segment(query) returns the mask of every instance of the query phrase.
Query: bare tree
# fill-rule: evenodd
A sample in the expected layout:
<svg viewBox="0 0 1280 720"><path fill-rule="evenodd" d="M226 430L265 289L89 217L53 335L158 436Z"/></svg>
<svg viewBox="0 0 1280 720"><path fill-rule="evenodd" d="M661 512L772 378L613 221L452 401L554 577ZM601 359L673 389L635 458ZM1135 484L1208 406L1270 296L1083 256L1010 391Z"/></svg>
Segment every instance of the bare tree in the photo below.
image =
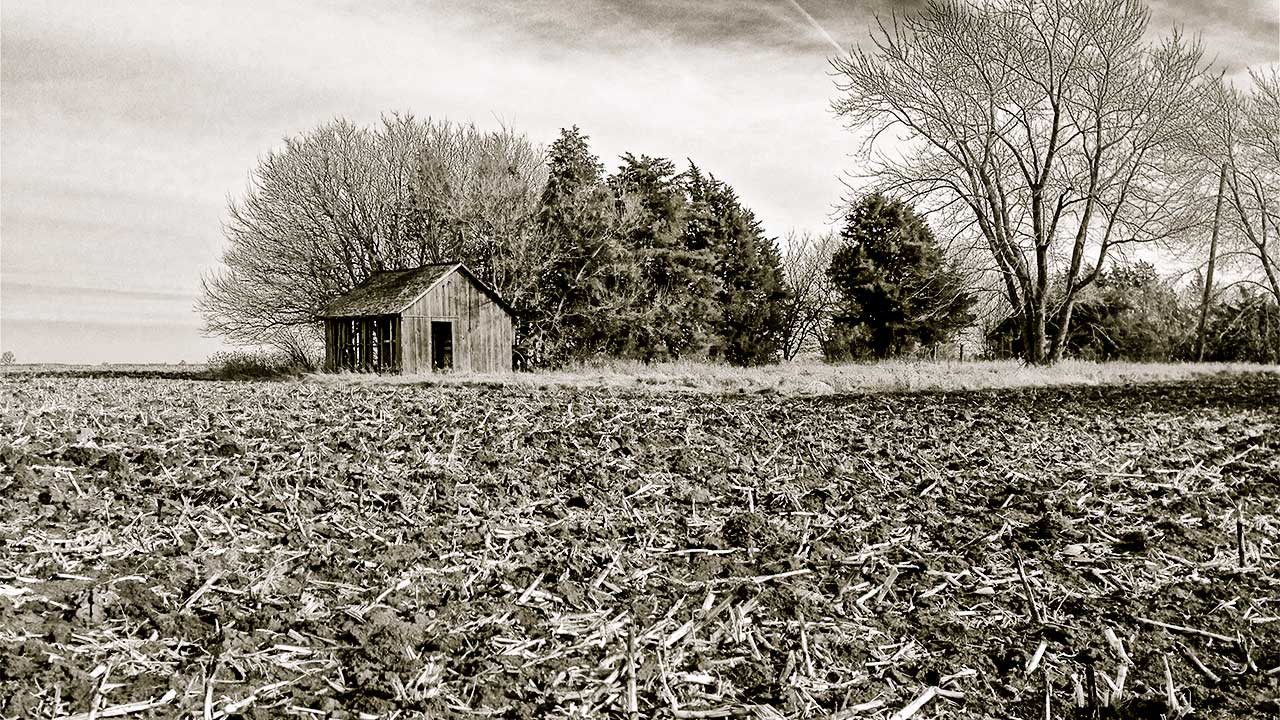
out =
<svg viewBox="0 0 1280 720"><path fill-rule="evenodd" d="M1196 362L1203 361L1205 353L1205 340L1207 321L1213 294L1214 277L1218 256L1218 249L1224 200L1226 196L1227 178L1227 167L1224 162L1220 167L1209 249L1203 283L1199 316L1197 323L1195 350Z"/></svg>
<svg viewBox="0 0 1280 720"><path fill-rule="evenodd" d="M1249 73L1253 88L1247 93L1228 87L1223 88L1222 116L1217 126L1221 129L1220 140L1225 151L1222 162L1225 172L1228 200L1239 251L1249 269L1243 281L1259 286L1280 306L1280 154L1280 70L1273 68L1268 71ZM1280 358L1280 340L1273 349Z"/></svg>
<svg viewBox="0 0 1280 720"><path fill-rule="evenodd" d="M837 114L868 133L865 161L875 189L894 194L927 197L934 207L963 207L992 259L1010 310L1019 318L1026 362L1052 362L1061 357L1078 293L1097 279L1109 254L1124 245L1163 239L1186 230L1192 221L1180 201L1192 180L1181 173L1187 136L1202 118L1197 92L1206 76L1199 47L1175 34L1154 44L1145 39L1150 15L1140 0L1011 0L974 4L952 0L930 0L920 13L892 17L871 36L871 47L833 61L841 96L833 103ZM1058 293L1050 293L1053 279L1062 279ZM1049 338L1050 318L1057 331Z"/></svg>
<svg viewBox="0 0 1280 720"><path fill-rule="evenodd" d="M377 270L408 266L424 256L421 238L415 226L413 170L431 126L408 117L387 117L378 129L361 128L341 119L285 141L284 148L267 153L259 162L243 200L230 200L223 231L228 243L219 268L202 280L204 293L197 306L205 318L207 331L239 343L276 345L290 351L308 345L306 337L313 334L317 315L328 301Z"/></svg>
<svg viewBox="0 0 1280 720"><path fill-rule="evenodd" d="M530 143L526 137L506 128L496 132L483 132L473 125L452 125L447 123L435 126L419 156L417 168L417 200L424 222L425 248L430 262L464 258L485 281L505 292L528 290L525 286L553 250L553 240L538 232L536 217L540 196L548 178L543 149Z"/></svg>
<svg viewBox="0 0 1280 720"><path fill-rule="evenodd" d="M1223 112L1226 118L1219 124L1228 134L1223 137L1228 196L1237 230L1246 242L1246 253L1261 272L1266 284L1260 283L1280 304L1280 234L1280 71L1273 69L1265 72L1251 72L1253 90L1247 94L1228 88Z"/></svg>
<svg viewBox="0 0 1280 720"><path fill-rule="evenodd" d="M786 238L783 259L783 270L791 295L786 305L782 347L783 357L790 361L804 351L817 349L821 344L823 333L829 323L837 301L837 294L828 272L833 256L839 248L839 240L835 233L829 231L821 234L791 232Z"/></svg>
<svg viewBox="0 0 1280 720"><path fill-rule="evenodd" d="M271 345L304 360L318 343L317 317L327 303L379 270L407 268L445 260L465 260L501 291L519 289L517 279L538 273L521 273L541 250L533 217L546 174L541 149L508 129L490 134L475 128L393 114L371 129L338 120L291 139L259 160L244 198L230 201L224 231L228 243L219 268L203 279L203 296L198 304L209 332L243 344Z"/></svg>

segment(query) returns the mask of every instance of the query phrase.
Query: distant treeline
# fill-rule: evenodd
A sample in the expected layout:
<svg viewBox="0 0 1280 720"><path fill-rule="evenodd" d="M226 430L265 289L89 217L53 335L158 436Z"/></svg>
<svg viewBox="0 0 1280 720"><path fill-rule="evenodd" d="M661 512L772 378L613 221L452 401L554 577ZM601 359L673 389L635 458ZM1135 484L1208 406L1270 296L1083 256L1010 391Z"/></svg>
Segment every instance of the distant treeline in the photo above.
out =
<svg viewBox="0 0 1280 720"><path fill-rule="evenodd" d="M240 343L275 345L306 365L318 354L317 317L324 305L376 271L460 259L501 292L517 311L516 359L526 367L551 367L603 357L658 361L695 357L751 366L818 352L830 360L882 358L938 349L967 328L982 327L980 353L990 357L1025 356L1019 316L976 312L980 277L946 256L926 221L904 202L871 193L849 207L839 232L770 239L730 185L690 162L682 169L665 159L624 154L616 171L608 174L577 127L565 130L545 151L516 133L390 116L373 129L336 120L294 139L262 159L246 197L230 206L224 267L206 279L202 308L210 330ZM1073 322L1066 335L1066 354L1084 358L1152 360L1195 359L1202 284L1179 289L1148 265L1122 266L1098 273L1096 282L1076 294ZM1280 320L1269 296L1246 287L1213 296L1205 315L1206 359L1280 361ZM1050 306L1061 301L1064 277L1051 284Z"/></svg>

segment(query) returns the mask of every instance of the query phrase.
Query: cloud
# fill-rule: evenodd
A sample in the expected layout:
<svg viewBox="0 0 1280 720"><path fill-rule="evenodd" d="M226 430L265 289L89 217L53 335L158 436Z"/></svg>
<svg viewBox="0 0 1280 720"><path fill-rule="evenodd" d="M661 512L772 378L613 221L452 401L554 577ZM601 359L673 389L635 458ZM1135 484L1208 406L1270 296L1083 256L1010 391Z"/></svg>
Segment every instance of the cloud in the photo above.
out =
<svg viewBox="0 0 1280 720"><path fill-rule="evenodd" d="M475 30L523 38L545 48L613 55L631 55L651 50L656 41L689 48L706 47L724 51L759 51L784 54L840 52L861 36L873 16L921 8L923 0L871 0L855 3L844 0L687 0L529 0L516 4L497 5L483 0L460 0L449 4L446 11L458 18L468 18Z"/></svg>
<svg viewBox="0 0 1280 720"><path fill-rule="evenodd" d="M1151 0L1153 27L1164 32L1176 26L1187 33L1199 35L1203 41L1208 55L1231 73L1239 73L1247 66L1256 66L1280 62L1280 5L1274 0Z"/></svg>
<svg viewBox="0 0 1280 720"><path fill-rule="evenodd" d="M92 297L125 298L133 300L179 302L189 304L197 298L194 294L173 292L74 286L51 284L39 284L29 283L18 280L5 280L5 290L14 290L33 294L38 293L54 297L70 297L79 298Z"/></svg>
<svg viewBox="0 0 1280 720"><path fill-rule="evenodd" d="M725 6L681 11L685 3L647 2L638 6L585 2L586 9L534 2L508 14L452 3L442 14L415 4L333 5L309 13L289 3L229 3L220 17L190 6L150 3L72 8L54 16L5 20L5 137L24 133L37 142L12 144L17 175L53 173L87 183L70 158L44 170L46 158L71 145L76 156L105 156L88 174L119 168L117 183L153 184L156 192L183 189L205 199L239 191L256 155L291 134L338 115L369 123L381 111L399 109L491 124L496 117L548 142L562 126L578 123L594 135L605 159L629 150L709 161L706 156L730 158L736 166L713 168L726 176L751 174L772 152L741 153L743 143L789 143L787 135L839 137L839 128L825 110L830 87L824 58L831 51L787 2L759 3L725 19ZM767 137L733 137L736 130L779 120ZM828 182L843 151L834 149L825 175L814 173L813 186ZM796 39L823 52L788 54L786 41ZM739 39L717 47L712 29L728 23L721 36ZM21 53L28 50L59 59L47 65ZM193 171L204 176L184 184L177 176ZM19 49L14 63L7 56L11 45ZM803 221L798 212L779 221ZM38 21L59 26L54 35Z"/></svg>
<svg viewBox="0 0 1280 720"><path fill-rule="evenodd" d="M838 181L856 141L828 111L834 90L826 58L864 39L873 15L919 8L920 0L527 0L523 2L384 0L309 2L302 0L138 0L111 2L87 1L0 4L0 150L5 158L0 205L4 251L3 317L8 322L36 305L70 301L65 294L34 298L34 285L193 294L203 273L216 265L222 241L219 224L227 196L241 195L258 157L291 136L338 116L371 123L383 112L398 110L492 127L502 121L544 143L553 140L559 128L578 124L608 165L626 151L693 161L732 184L772 234L825 227L842 190ZM1228 9L1213 0L1161 1L1154 6L1155 23L1204 27L1208 48L1233 64L1275 60L1277 11L1272 0L1254 0L1247 10ZM121 317L145 315L133 299L100 294L83 300ZM164 308L170 328L182 326L172 316L188 306ZM157 334L149 343L178 342Z"/></svg>

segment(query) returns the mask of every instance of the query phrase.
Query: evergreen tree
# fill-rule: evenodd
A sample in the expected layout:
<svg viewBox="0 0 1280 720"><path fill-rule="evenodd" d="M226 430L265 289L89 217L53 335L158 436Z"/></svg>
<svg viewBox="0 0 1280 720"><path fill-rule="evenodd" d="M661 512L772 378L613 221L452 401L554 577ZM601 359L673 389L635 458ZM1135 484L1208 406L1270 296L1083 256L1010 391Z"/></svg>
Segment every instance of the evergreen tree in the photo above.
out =
<svg viewBox="0 0 1280 720"><path fill-rule="evenodd" d="M763 233L753 214L743 207L731 187L693 166L679 175L670 160L625 154L617 171L606 178L600 160L589 151L588 138L575 127L564 131L548 150L548 177L537 217L542 233L557 242L558 252L542 273L537 300L524 326L519 352L530 365L556 365L601 355L654 361L684 357L709 356L744 365L771 361L778 353L783 300L786 296L777 248Z"/></svg>
<svg viewBox="0 0 1280 720"><path fill-rule="evenodd" d="M1158 275L1154 267L1148 263L1139 262L1132 265L1120 265L1100 275L1096 283L1081 294L1069 332L1067 351L1074 356L1097 360L1111 360L1120 359L1138 361L1168 360L1191 340L1193 329L1193 315L1180 307L1176 291Z"/></svg>
<svg viewBox="0 0 1280 720"><path fill-rule="evenodd" d="M1095 283L1079 294L1071 325L1065 337L1067 355L1090 360L1166 361L1182 357L1194 357L1195 322L1200 288L1193 285L1191 296L1183 300L1173 285L1159 276L1153 266L1144 261L1120 266L1099 274ZM1019 318L1010 316L988 331L987 343L995 355L1021 355ZM1049 290L1049 296L1054 304L1062 301L1065 278L1058 276ZM1049 330L1057 332L1056 322L1048 324Z"/></svg>
<svg viewBox="0 0 1280 720"><path fill-rule="evenodd" d="M1269 293L1256 291L1246 286L1229 293L1210 305L1208 321L1208 350L1205 359L1210 361L1275 363L1280 362L1280 305L1269 298Z"/></svg>
<svg viewBox="0 0 1280 720"><path fill-rule="evenodd" d="M598 188L603 180L603 165L590 149L589 139L576 125L568 129L562 129L558 138L550 146L547 151L548 177L542 195L543 219L563 217L566 205L571 205L580 198L582 191Z"/></svg>
<svg viewBox="0 0 1280 720"><path fill-rule="evenodd" d="M625 313L629 303L631 256L619 237L614 195L604 180L603 165L590 150L587 137L576 127L564 130L548 150L548 180L543 193L538 218L542 232L559 245L559 254L542 272L539 297L527 338L518 351L528 364L546 366L584 358L605 351L619 329L619 315Z"/></svg>
<svg viewBox="0 0 1280 720"><path fill-rule="evenodd" d="M715 255L708 249L689 247L684 232L688 210L686 197L670 160L645 156L636 157L628 153L623 156L621 168L608 180L617 200L624 243L633 255L635 282L639 290L634 297L636 302L620 316L626 323L625 332L615 337L611 350L617 355L650 361L704 354L710 345L716 316L715 298L720 290L714 274Z"/></svg>
<svg viewBox="0 0 1280 720"><path fill-rule="evenodd" d="M758 221L750 210L742 206L733 188L691 164L683 179L689 206L684 242L691 251L710 251L715 258L713 271L719 288L711 354L736 365L757 365L775 361L781 346L785 304L789 296L783 278L780 253L775 242L765 237Z"/></svg>
<svg viewBox="0 0 1280 720"><path fill-rule="evenodd" d="M841 237L844 246L834 254L828 274L841 297L841 307L833 320L833 330L823 349L829 360L862 357L884 358L904 354L919 345L929 346L943 341L975 320L970 310L977 298L964 290L964 277L946 261L933 234L923 219L904 203L873 193L849 210Z"/></svg>

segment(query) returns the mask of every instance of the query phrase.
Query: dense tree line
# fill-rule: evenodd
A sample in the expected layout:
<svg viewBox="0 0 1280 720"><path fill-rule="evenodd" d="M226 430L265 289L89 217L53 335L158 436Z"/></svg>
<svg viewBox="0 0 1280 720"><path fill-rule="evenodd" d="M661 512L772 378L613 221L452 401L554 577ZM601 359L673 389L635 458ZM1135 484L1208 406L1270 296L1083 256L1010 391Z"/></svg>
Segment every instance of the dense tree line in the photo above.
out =
<svg viewBox="0 0 1280 720"><path fill-rule="evenodd" d="M1067 355L1088 360L1171 361L1209 360L1214 361L1280 363L1280 306L1263 290L1250 283L1236 283L1213 296L1205 313L1203 354L1197 343L1204 282L1199 277L1181 287L1170 278L1163 278L1150 263L1118 264L1099 274L1099 278L1080 299L1074 321L1066 335ZM1015 318L993 324L987 331L988 353L996 357L1023 356L1022 339ZM1050 292L1052 298L1061 298L1063 280L1059 277Z"/></svg>
<svg viewBox="0 0 1280 720"><path fill-rule="evenodd" d="M317 319L325 304L377 271L455 260L464 262L502 294L517 311L517 357L527 366L552 366L603 356L647 361L705 357L749 366L778 358L787 297L779 248L729 185L691 163L681 171L669 160L625 153L617 170L608 175L578 128L566 130L545 152L517 133L391 116L372 129L337 120L291 140L261 160L245 199L230 204L223 267L205 279L201 306L209 331L243 344L273 344L303 359L315 352Z"/></svg>
<svg viewBox="0 0 1280 720"><path fill-rule="evenodd" d="M578 128L563 131L548 151L549 175L538 216L544 233L563 242L557 261L547 269L540 301L529 306L526 337L519 350L534 365L550 365L597 356L623 357L648 361L704 356L746 366L775 360L779 352L783 306L787 298L779 250L730 186L692 164L680 172L670 160L625 154L617 171L608 176Z"/></svg>

